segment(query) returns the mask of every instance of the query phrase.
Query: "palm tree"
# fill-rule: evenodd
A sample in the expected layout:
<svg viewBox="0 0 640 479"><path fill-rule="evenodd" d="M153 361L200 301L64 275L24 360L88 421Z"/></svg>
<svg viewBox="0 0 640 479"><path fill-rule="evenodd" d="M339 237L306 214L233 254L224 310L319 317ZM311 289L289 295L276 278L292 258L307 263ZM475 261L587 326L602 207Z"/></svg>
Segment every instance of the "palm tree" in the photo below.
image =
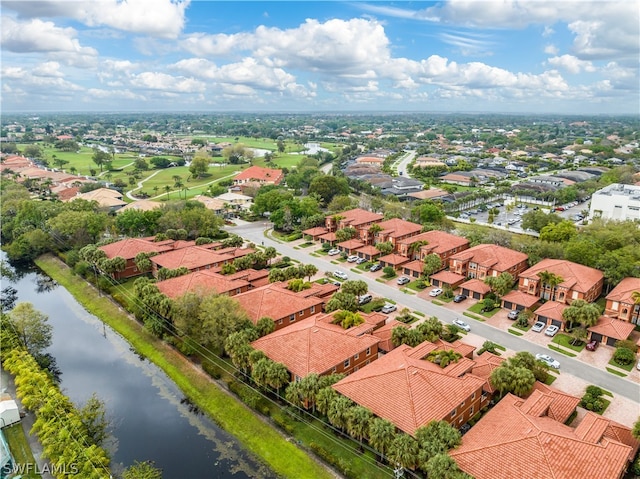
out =
<svg viewBox="0 0 640 479"><path fill-rule="evenodd" d="M350 436L357 440L359 443L360 449L362 452L363 442L364 439L368 438L369 428L370 423L374 415L366 408L362 406L355 406L350 408L347 414L347 430Z"/></svg>
<svg viewBox="0 0 640 479"><path fill-rule="evenodd" d="M344 431L347 426L348 413L354 403L348 398L346 396L338 395L331 403L327 415L330 423L342 431Z"/></svg>
<svg viewBox="0 0 640 479"><path fill-rule="evenodd" d="M418 457L419 449L417 441L412 437L407 434L397 434L393 440L389 448L388 455L389 460L392 464L396 464L401 467L407 469L415 469L418 461Z"/></svg>
<svg viewBox="0 0 640 479"><path fill-rule="evenodd" d="M169 185L165 185L164 188L167 195L167 199L169 199L169 195L171 188Z"/></svg>
<svg viewBox="0 0 640 479"><path fill-rule="evenodd" d="M408 256L412 259L419 259L419 255L416 255L417 252L419 252L421 247L430 243L426 240L420 240L422 241L417 241L413 243L411 243L407 251L408 252Z"/></svg>
<svg viewBox="0 0 640 479"><path fill-rule="evenodd" d="M334 389L330 387L324 387L317 392L316 399L316 405L317 409L322 415L327 416L332 403L338 397L338 393Z"/></svg>
<svg viewBox="0 0 640 479"><path fill-rule="evenodd" d="M379 453L380 461L382 460L389 449L395 437L396 433L395 426L389 421L385 419L376 417L372 419L369 425L369 444Z"/></svg>
<svg viewBox="0 0 640 479"><path fill-rule="evenodd" d="M543 271L536 274L540 279L540 297L544 299L555 300L556 287L564 281L562 277L546 270ZM549 289L549 293L547 295L547 289Z"/></svg>
<svg viewBox="0 0 640 479"><path fill-rule="evenodd" d="M600 316L600 309L596 304L587 302L580 299L575 299L562 313L562 319L569 324L567 329L572 329L575 322L586 328L593 326L596 324Z"/></svg>
<svg viewBox="0 0 640 479"><path fill-rule="evenodd" d="M285 366L281 363L275 362L271 362L271 363L267 372L267 377L266 379L268 384L271 388L275 389L278 395L280 394L280 389L290 381L290 375Z"/></svg>
<svg viewBox="0 0 640 479"><path fill-rule="evenodd" d="M640 291L633 291L631 294L631 298L635 305L640 304Z"/></svg>

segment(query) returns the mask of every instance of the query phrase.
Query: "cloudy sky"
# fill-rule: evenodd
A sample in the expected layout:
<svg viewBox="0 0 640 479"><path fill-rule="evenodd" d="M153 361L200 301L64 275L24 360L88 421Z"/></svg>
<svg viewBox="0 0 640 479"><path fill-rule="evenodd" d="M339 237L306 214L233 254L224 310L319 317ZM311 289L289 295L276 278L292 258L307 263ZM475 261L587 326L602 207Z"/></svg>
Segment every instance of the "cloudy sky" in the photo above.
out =
<svg viewBox="0 0 640 479"><path fill-rule="evenodd" d="M1 107L3 111L370 111L534 112L596 114L639 114L640 0L599 1L493 0L453 0L437 2L327 1L279 1L115 0L1 1Z"/></svg>

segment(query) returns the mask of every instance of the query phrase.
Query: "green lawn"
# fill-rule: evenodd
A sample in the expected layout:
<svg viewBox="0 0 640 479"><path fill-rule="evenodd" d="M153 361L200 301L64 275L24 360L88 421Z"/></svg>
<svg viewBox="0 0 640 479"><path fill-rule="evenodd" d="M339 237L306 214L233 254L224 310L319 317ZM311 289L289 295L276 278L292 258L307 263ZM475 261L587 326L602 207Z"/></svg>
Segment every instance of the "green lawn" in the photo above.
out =
<svg viewBox="0 0 640 479"><path fill-rule="evenodd" d="M3 433L7 441L11 454L13 457L16 465L30 466L32 469L36 463L36 462L30 447L26 436L23 431L22 424L18 423L3 429ZM38 478L42 477L31 469L25 469L27 474L22 475L22 479L32 479Z"/></svg>
<svg viewBox="0 0 640 479"><path fill-rule="evenodd" d="M482 312L483 305L480 301L469 308L467 310L485 317L489 318L496 314L501 308L498 307L488 312Z"/></svg>
<svg viewBox="0 0 640 479"><path fill-rule="evenodd" d="M608 364L627 371L629 372L633 369L635 361L627 365L623 365L619 363L618 363L612 358L609 362Z"/></svg>
<svg viewBox="0 0 640 479"><path fill-rule="evenodd" d="M577 352L581 352L587 344L583 342L579 346L575 346L571 344L572 338L565 334L557 334L552 340L552 342Z"/></svg>
<svg viewBox="0 0 640 479"><path fill-rule="evenodd" d="M412 290L416 292L420 292L424 290L427 286L420 288L418 286L419 284L426 285L424 281L420 284L420 280L414 280L407 284L405 287Z"/></svg>
<svg viewBox="0 0 640 479"><path fill-rule="evenodd" d="M555 351L570 357L574 357L577 355L554 345L550 343L548 345L549 349L551 349Z"/></svg>

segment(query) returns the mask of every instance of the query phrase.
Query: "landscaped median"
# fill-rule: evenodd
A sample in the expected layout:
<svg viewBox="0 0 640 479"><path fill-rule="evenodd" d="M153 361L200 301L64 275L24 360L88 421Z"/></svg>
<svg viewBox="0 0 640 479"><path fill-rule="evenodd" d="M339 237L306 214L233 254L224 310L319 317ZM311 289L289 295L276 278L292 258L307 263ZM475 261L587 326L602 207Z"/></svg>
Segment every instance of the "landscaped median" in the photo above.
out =
<svg viewBox="0 0 640 479"><path fill-rule="evenodd" d="M291 478L329 478L334 477L331 473L303 451L287 440L273 428L259 418L233 397L223 391L187 359L169 346L148 332L108 298L96 296L94 288L78 277L73 275L70 269L55 257L47 255L39 258L35 263L51 277L64 287L90 312L108 324L131 344L136 351L160 367L190 399L196 405L205 412L221 427L236 437L247 449L260 458L274 471L281 476Z"/></svg>

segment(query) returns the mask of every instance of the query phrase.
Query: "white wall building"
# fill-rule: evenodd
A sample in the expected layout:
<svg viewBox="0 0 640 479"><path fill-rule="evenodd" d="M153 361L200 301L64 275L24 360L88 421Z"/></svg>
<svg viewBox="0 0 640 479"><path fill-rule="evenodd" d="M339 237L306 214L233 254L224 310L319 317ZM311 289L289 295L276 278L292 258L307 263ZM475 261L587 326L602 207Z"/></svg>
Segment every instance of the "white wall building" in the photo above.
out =
<svg viewBox="0 0 640 479"><path fill-rule="evenodd" d="M612 184L597 191L592 196L588 220L599 217L609 219L622 221L627 220L640 220L640 186L621 184Z"/></svg>

